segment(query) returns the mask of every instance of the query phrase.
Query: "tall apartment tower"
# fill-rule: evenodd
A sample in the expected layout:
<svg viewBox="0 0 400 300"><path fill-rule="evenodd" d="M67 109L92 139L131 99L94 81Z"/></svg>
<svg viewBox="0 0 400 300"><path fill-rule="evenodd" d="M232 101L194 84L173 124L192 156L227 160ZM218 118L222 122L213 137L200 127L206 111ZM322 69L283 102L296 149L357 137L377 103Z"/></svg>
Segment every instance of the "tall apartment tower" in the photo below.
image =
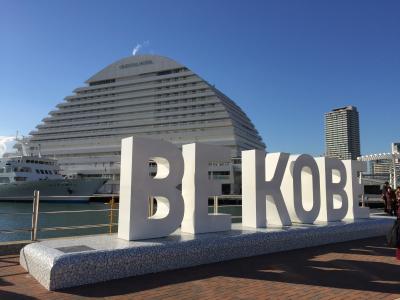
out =
<svg viewBox="0 0 400 300"><path fill-rule="evenodd" d="M342 159L349 159L356 160L361 155L360 150L359 123L359 115L355 106L347 106L345 107L337 108L325 114L325 136L326 156Z"/></svg>

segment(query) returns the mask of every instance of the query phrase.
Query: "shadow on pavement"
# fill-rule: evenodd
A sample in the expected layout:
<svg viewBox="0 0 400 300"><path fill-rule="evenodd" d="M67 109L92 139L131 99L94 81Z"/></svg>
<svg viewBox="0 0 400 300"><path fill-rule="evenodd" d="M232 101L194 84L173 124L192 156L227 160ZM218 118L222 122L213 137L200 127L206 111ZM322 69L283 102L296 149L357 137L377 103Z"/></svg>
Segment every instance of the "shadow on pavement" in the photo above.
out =
<svg viewBox="0 0 400 300"><path fill-rule="evenodd" d="M395 259L395 249L386 247L384 237L374 238L296 250L235 260L195 267L127 278L61 290L59 292L89 297L105 297L128 294L156 288L168 285L221 276L226 277L240 278L327 287L365 291L371 291L383 293L400 293L400 261Z"/></svg>

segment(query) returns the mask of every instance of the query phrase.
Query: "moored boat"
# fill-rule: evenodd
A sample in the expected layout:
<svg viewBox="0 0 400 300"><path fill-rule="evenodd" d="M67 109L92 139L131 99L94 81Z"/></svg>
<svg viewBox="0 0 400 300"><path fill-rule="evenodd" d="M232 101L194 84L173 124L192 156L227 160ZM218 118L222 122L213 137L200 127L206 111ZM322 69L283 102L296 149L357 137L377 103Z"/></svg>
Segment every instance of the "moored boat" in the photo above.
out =
<svg viewBox="0 0 400 300"><path fill-rule="evenodd" d="M31 201L35 190L40 191L40 199L46 201L88 201L90 197L105 183L106 179L102 178L72 178L65 178L61 175L57 163L54 159L20 155L21 156L12 156L0 158L0 201L4 200L23 201Z"/></svg>

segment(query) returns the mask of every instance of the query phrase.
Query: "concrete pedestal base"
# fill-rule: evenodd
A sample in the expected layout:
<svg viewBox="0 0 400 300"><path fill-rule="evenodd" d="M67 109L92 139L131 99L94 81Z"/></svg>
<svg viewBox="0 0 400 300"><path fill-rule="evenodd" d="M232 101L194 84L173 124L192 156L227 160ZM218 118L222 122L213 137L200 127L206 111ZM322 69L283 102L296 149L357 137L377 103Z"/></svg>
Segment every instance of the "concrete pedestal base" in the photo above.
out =
<svg viewBox="0 0 400 300"><path fill-rule="evenodd" d="M178 231L165 238L131 242L118 239L116 235L100 235L49 240L28 245L21 250L20 261L21 265L47 289L52 290L138 275L211 263L245 257L352 240L385 235L394 223L393 218L377 217L371 217L370 219L310 225L299 224L290 227L261 229L255 230L243 227L239 224L233 224L231 231L216 233L209 233L197 235L185 234Z"/></svg>

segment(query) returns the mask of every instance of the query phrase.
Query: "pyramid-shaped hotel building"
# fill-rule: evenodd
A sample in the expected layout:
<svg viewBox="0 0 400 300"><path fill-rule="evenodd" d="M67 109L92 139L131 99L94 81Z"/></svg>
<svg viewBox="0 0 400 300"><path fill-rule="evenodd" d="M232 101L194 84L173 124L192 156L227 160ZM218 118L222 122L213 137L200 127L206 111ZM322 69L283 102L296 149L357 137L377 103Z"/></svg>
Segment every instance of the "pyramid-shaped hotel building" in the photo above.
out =
<svg viewBox="0 0 400 300"><path fill-rule="evenodd" d="M121 139L130 136L163 139L179 145L195 142L207 143L229 147L233 158L240 157L241 150L252 149L265 149L265 145L254 126L244 112L228 97L186 67L166 57L151 55L138 55L122 59L106 67L86 81L86 86L75 89L74 95L69 96L38 125L36 130L31 132L31 149L35 152L40 151L42 156L56 157L65 174L70 176L77 174L88 177L102 176L115 179L119 174Z"/></svg>

